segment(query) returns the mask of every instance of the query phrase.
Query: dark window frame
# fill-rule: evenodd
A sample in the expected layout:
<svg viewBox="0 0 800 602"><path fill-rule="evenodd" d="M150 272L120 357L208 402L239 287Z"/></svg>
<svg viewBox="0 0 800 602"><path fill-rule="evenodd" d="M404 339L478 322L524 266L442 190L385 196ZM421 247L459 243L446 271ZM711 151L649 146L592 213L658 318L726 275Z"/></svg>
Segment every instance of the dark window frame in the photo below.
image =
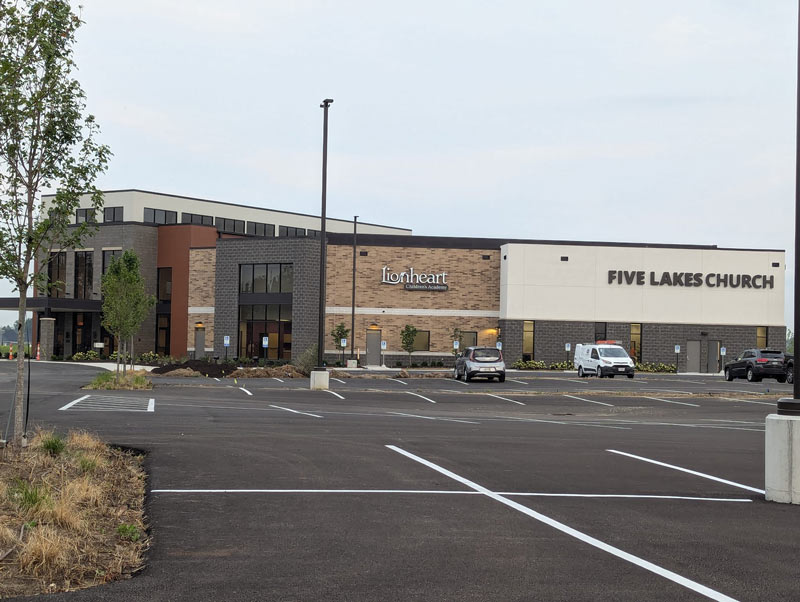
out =
<svg viewBox="0 0 800 602"><path fill-rule="evenodd" d="M78 208L76 211L76 224L85 223L85 222L94 223L96 222L96 213L95 209L91 208Z"/></svg>
<svg viewBox="0 0 800 602"><path fill-rule="evenodd" d="M93 251L75 251L74 256L74 279L73 298L86 300L93 299L92 291L93 287ZM78 266L82 263L82 268Z"/></svg>
<svg viewBox="0 0 800 602"><path fill-rule="evenodd" d="M118 223L123 222L124 207L120 206L115 206L113 207L104 207L103 211L103 215L104 223Z"/></svg>
<svg viewBox="0 0 800 602"><path fill-rule="evenodd" d="M158 225L171 225L177 223L177 211L159 209L144 207L143 218L144 223L150 223Z"/></svg>
<svg viewBox="0 0 800 602"><path fill-rule="evenodd" d="M412 347L414 352L421 351L430 351L430 330L417 330L414 340L413 347ZM423 348L420 341L419 343L420 335L426 335L426 339L427 345Z"/></svg>

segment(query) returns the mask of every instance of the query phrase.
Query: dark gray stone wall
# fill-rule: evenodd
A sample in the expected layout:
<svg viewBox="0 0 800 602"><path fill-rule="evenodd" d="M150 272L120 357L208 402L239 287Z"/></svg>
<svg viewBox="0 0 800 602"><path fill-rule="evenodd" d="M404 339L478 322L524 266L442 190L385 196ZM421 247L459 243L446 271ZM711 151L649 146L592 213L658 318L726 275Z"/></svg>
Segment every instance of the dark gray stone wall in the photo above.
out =
<svg viewBox="0 0 800 602"><path fill-rule="evenodd" d="M231 348L238 350L239 265L250 263L293 263L294 285L292 301L292 357L296 358L308 348L317 343L318 334L319 284L319 261L320 245L318 240L302 238L270 238L236 239L231 238L217 240L215 299L214 355L224 356L223 335L231 333Z"/></svg>
<svg viewBox="0 0 800 602"><path fill-rule="evenodd" d="M573 359L576 343L592 342L594 338L594 322L539 321L534 322L534 359L549 362L559 362ZM565 343L571 343L571 349L568 355L565 349Z"/></svg>
<svg viewBox="0 0 800 602"><path fill-rule="evenodd" d="M518 320L499 320L499 325L500 331L498 339L502 342L503 348L503 355L507 365L522 358L522 353L523 322Z"/></svg>

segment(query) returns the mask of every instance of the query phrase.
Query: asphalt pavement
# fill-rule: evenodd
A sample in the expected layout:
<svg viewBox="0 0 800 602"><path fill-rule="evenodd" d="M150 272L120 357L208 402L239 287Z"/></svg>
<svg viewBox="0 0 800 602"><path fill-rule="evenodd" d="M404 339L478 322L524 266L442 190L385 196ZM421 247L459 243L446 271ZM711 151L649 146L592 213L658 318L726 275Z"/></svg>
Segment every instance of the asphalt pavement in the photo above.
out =
<svg viewBox="0 0 800 602"><path fill-rule="evenodd" d="M133 579L83 591L47 596L54 600L585 600L796 599L800 508L764 502L764 422L779 395L791 395L790 384L725 382L720 376L649 375L610 379L584 378L562 373L510 373L505 383L432 378L331 380L331 391L310 391L308 379L224 379L155 377L152 392L101 392L80 390L98 369L83 366L33 363L30 421L59 429L86 428L113 443L145 450L149 475L147 509L152 543L145 570ZM0 424L5 424L13 386L13 364L0 361Z"/></svg>

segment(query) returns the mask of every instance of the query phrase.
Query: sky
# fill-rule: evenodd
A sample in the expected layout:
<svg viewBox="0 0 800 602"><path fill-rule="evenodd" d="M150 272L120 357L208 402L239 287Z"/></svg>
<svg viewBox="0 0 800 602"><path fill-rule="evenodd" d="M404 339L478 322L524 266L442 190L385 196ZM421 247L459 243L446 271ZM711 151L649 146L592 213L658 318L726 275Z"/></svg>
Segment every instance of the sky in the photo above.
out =
<svg viewBox="0 0 800 602"><path fill-rule="evenodd" d="M792 324L793 235L797 62L797 3L793 1L681 0L657 3L638 0L553 0L426 2L219 0L80 0L83 21L76 45L77 76L114 157L97 185L104 190L134 188L312 214L320 211L323 98L334 98L329 113L328 216L411 228L418 235L675 243L787 250L787 326ZM0 325L14 321L15 314L0 311ZM0 284L0 296L12 294L10 285Z"/></svg>

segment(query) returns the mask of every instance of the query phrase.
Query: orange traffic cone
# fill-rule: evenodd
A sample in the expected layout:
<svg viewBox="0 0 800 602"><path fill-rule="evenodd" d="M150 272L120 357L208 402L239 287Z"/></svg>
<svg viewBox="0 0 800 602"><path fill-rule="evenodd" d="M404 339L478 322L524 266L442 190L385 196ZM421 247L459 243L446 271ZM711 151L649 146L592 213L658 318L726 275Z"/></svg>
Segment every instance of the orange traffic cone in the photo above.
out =
<svg viewBox="0 0 800 602"><path fill-rule="evenodd" d="M9 360L12 360L14 356L13 355L13 344L9 344Z"/></svg>
<svg viewBox="0 0 800 602"><path fill-rule="evenodd" d="M40 359L40 344L37 343L37 347L36 360L39 361Z"/></svg>

